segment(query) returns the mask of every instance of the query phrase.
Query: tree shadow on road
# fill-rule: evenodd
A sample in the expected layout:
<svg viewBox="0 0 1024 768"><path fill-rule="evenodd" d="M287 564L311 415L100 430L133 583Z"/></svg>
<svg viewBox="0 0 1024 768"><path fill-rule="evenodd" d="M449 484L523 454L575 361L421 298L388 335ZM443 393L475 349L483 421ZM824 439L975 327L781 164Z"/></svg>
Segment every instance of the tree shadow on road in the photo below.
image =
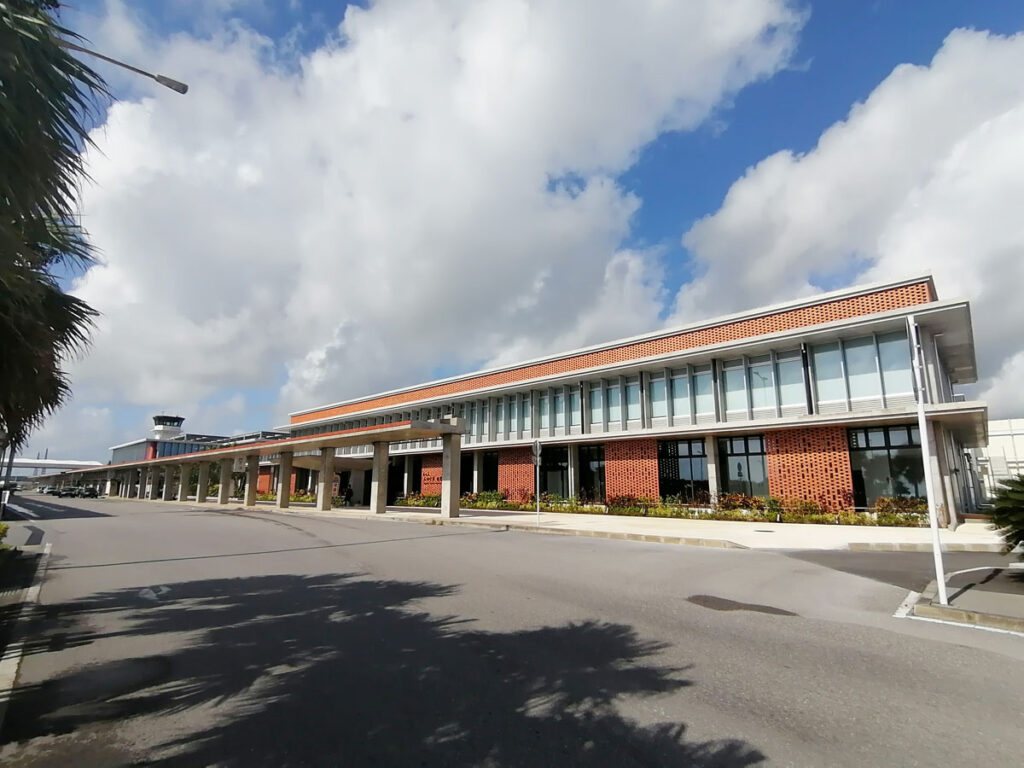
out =
<svg viewBox="0 0 1024 768"><path fill-rule="evenodd" d="M641 639L629 626L596 621L509 632L478 631L453 617L431 615L417 608L415 601L453 594L454 588L430 583L373 580L353 574L309 577L282 575L174 583L160 601L144 600L134 589L102 593L80 603L54 607L65 629L78 623L79 631L96 612L117 612L117 630L91 636L92 643L145 636L160 653L84 667L38 686L18 690L11 704L4 739L31 743L6 749L40 754L38 744L64 742L65 757L74 754L76 734L107 732L113 741L124 721L140 717L146 733L158 733L157 747L140 754L129 750L112 762L170 765L280 766L291 765L412 766L748 766L762 761L762 754L742 741L688 742L683 723L638 723L617 711L623 699L668 696L689 685L679 669L657 665L651 658L666 646ZM161 634L189 632L186 641Z"/></svg>

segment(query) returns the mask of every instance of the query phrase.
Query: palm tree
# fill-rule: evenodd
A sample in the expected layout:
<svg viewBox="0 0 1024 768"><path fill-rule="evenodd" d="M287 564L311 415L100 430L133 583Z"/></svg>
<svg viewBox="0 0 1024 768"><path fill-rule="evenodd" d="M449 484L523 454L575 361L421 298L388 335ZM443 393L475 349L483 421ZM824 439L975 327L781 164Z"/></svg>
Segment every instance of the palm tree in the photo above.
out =
<svg viewBox="0 0 1024 768"><path fill-rule="evenodd" d="M95 311L81 300L63 292L54 274L55 268L80 269L92 263L92 249L75 220L75 195L79 182L85 177L81 152L89 142L86 124L99 100L107 96L106 86L98 75L67 52L61 40L78 40L78 36L58 24L55 18L57 0L0 0L0 247L0 339L4 339L0 363L0 427L11 456L38 424L65 401L70 390L62 362L86 344Z"/></svg>
<svg viewBox="0 0 1024 768"><path fill-rule="evenodd" d="M1024 474L1002 482L993 500L993 510L991 514L991 521L1004 540L1006 551L1009 552L1019 545L1024 545ZM1024 560L1024 551L1020 556Z"/></svg>

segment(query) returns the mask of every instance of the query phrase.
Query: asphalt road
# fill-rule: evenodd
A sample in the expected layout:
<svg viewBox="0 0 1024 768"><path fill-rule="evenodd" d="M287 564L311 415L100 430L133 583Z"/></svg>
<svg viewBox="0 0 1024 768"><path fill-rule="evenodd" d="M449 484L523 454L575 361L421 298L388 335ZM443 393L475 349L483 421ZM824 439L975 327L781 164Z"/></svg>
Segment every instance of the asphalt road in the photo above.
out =
<svg viewBox="0 0 1024 768"><path fill-rule="evenodd" d="M891 617L908 590L927 580L930 561L915 555L868 553L783 553L725 550L272 513L199 510L182 505L22 497L16 501L37 517L12 524L12 541L35 537L54 544L40 609L3 730L0 762L5 766L211 765L234 766L762 766L1018 766L1023 747L1024 638Z"/></svg>

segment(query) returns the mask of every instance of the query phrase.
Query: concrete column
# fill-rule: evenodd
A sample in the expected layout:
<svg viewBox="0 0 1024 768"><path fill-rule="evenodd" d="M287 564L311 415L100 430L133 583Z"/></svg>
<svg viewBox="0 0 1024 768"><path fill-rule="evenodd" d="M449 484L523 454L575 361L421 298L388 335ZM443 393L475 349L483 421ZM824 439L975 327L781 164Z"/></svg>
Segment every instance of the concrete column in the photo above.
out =
<svg viewBox="0 0 1024 768"><path fill-rule="evenodd" d="M172 500L172 493L174 470L173 465L165 465L163 469L164 481L162 496L162 500L167 501Z"/></svg>
<svg viewBox="0 0 1024 768"><path fill-rule="evenodd" d="M149 495L150 500L156 500L158 497L158 488L162 472L162 468L154 465L150 469L150 476L151 485Z"/></svg>
<svg viewBox="0 0 1024 768"><path fill-rule="evenodd" d="M480 492L482 476L482 451L477 451L472 454L473 458L472 469L472 479L471 492L476 493Z"/></svg>
<svg viewBox="0 0 1024 768"><path fill-rule="evenodd" d="M114 478L112 471L107 471L106 476L106 482L105 493L108 497L113 495Z"/></svg>
<svg viewBox="0 0 1024 768"><path fill-rule="evenodd" d="M177 499L179 502L183 502L187 501L189 489L189 482L191 471L191 464L181 464L180 467L178 492Z"/></svg>
<svg viewBox="0 0 1024 768"><path fill-rule="evenodd" d="M579 498L580 488L579 451L579 446L573 443L568 446L568 472L569 496Z"/></svg>
<svg viewBox="0 0 1024 768"><path fill-rule="evenodd" d="M244 500L244 506L255 506L259 473L259 455L248 455L246 458L246 482Z"/></svg>
<svg viewBox="0 0 1024 768"><path fill-rule="evenodd" d="M199 472L197 486L197 493L196 498L197 504L202 504L206 502L209 491L209 476L210 462L200 462L199 467Z"/></svg>
<svg viewBox="0 0 1024 768"><path fill-rule="evenodd" d="M231 485L232 479L231 475L233 467L233 459L226 459L221 461L220 466L220 474L218 496L218 504L223 505L229 504Z"/></svg>
<svg viewBox="0 0 1024 768"><path fill-rule="evenodd" d="M459 518L461 455L461 434L455 433L443 433L442 438L442 467L441 500L441 516L448 518Z"/></svg>
<svg viewBox="0 0 1024 768"><path fill-rule="evenodd" d="M711 503L715 503L721 492L718 465L718 445L717 438L713 436L705 436L705 448L709 489L711 499Z"/></svg>
<svg viewBox="0 0 1024 768"><path fill-rule="evenodd" d="M403 495L408 495L410 487L410 470L412 457L408 455L404 457L403 464Z"/></svg>
<svg viewBox="0 0 1024 768"><path fill-rule="evenodd" d="M371 511L377 514L384 514L386 509L388 478L389 452L390 445L386 442L373 443L373 458L370 505Z"/></svg>
<svg viewBox="0 0 1024 768"><path fill-rule="evenodd" d="M279 476L277 496L277 506L283 509L288 508L290 503L290 495L293 455L293 451L283 451L280 455Z"/></svg>
<svg viewBox="0 0 1024 768"><path fill-rule="evenodd" d="M327 447L320 450L320 460L318 470L317 501L317 508L322 511L329 511L332 507L332 496L334 476L334 459L337 450L333 447Z"/></svg>

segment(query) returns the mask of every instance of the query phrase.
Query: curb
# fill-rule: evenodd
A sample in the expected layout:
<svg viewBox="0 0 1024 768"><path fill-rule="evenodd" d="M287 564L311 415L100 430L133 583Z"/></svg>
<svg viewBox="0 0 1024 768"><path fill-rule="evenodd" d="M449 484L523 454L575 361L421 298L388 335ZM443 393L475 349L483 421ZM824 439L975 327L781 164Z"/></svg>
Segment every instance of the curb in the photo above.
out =
<svg viewBox="0 0 1024 768"><path fill-rule="evenodd" d="M851 551L917 552L932 552L932 545L928 543L901 543L879 542L851 542L846 547ZM941 549L943 553L960 552L973 552L1000 553L1004 552L1003 545L998 543L990 543L948 542L942 544Z"/></svg>
<svg viewBox="0 0 1024 768"><path fill-rule="evenodd" d="M584 529L566 529L543 526L483 522L445 518L410 519L410 518L368 513L346 513L342 516L310 510L296 510L296 513L332 517L336 519L357 519L440 526L455 526L497 531L583 537L704 547L747 550L749 547L728 540L604 531L592 531ZM274 509L268 511L283 513L292 512L290 508L286 510Z"/></svg>
<svg viewBox="0 0 1024 768"><path fill-rule="evenodd" d="M39 599L43 579L45 575L52 549L52 543L46 543L37 562L31 585L23 589L19 602L21 606L11 632L10 640L0 657L0 732L3 726L8 707L13 695L27 634L27 625Z"/></svg>
<svg viewBox="0 0 1024 768"><path fill-rule="evenodd" d="M1024 633L1024 619L961 609L949 606L938 605L930 602L914 605L913 615L922 618L938 619L962 624Z"/></svg>
<svg viewBox="0 0 1024 768"><path fill-rule="evenodd" d="M1012 617L1002 615L963 609L936 603L937 589L937 582L933 579L921 594L919 601L914 604L910 612L915 618L934 619L970 626L1024 633L1024 618ZM946 574L947 581L954 574Z"/></svg>

